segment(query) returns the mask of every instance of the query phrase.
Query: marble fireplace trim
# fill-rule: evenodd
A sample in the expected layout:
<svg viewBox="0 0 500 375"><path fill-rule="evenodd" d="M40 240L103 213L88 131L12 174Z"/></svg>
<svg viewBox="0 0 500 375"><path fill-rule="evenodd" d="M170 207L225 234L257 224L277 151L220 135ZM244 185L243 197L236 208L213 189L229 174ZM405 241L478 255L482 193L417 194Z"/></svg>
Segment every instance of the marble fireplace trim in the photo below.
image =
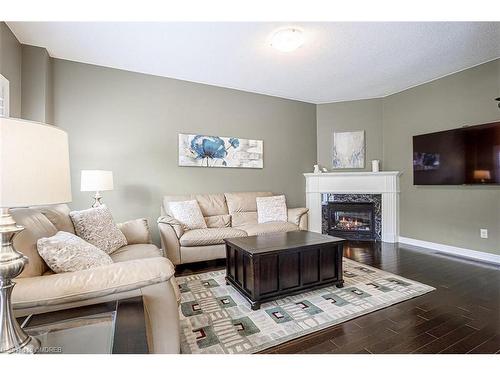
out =
<svg viewBox="0 0 500 375"><path fill-rule="evenodd" d="M382 225L381 218L381 194L346 194L324 193L322 195L322 234L328 234L328 202L337 203L372 203L374 211L374 238L377 242L381 240L381 229Z"/></svg>
<svg viewBox="0 0 500 375"><path fill-rule="evenodd" d="M320 233L322 232L322 194L332 193L335 194L380 194L382 198L382 222L381 237L382 241L393 243L398 242L399 232L399 177L402 172L394 171L388 172L337 172L316 174L312 173L305 173L306 185L306 204L309 209L309 230Z"/></svg>

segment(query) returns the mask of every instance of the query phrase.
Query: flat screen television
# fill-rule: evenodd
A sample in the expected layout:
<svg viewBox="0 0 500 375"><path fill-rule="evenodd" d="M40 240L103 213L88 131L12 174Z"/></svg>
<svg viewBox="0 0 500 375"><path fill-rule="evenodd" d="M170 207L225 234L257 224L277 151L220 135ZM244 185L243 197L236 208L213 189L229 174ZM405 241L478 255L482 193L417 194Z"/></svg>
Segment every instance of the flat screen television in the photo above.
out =
<svg viewBox="0 0 500 375"><path fill-rule="evenodd" d="M414 185L500 185L500 122L491 123L414 136L413 141L413 163Z"/></svg>

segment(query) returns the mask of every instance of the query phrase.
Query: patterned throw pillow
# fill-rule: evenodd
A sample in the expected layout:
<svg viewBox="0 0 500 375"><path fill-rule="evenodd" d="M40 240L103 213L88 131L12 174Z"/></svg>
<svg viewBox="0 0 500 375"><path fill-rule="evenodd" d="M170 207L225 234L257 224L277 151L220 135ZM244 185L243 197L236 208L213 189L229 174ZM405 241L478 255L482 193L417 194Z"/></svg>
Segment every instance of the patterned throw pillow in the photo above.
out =
<svg viewBox="0 0 500 375"><path fill-rule="evenodd" d="M112 253L116 250L127 245L127 241L124 235L115 224L112 216L107 207L105 205L98 207L80 211L73 211L69 213L74 225L76 234L83 239L108 254Z"/></svg>
<svg viewBox="0 0 500 375"><path fill-rule="evenodd" d="M113 263L112 259L102 250L71 233L60 231L53 236L41 238L37 240L37 250L48 266L56 273L71 272L94 268L111 264Z"/></svg>
<svg viewBox="0 0 500 375"><path fill-rule="evenodd" d="M277 195L279 196L263 197L256 197L257 209L258 223L274 222L278 221L285 222L287 221L287 212L286 199L284 195Z"/></svg>
<svg viewBox="0 0 500 375"><path fill-rule="evenodd" d="M202 229L207 228L207 226L198 203L196 200L191 200L187 201L172 201L168 203L170 212L174 218L185 226L186 229Z"/></svg>

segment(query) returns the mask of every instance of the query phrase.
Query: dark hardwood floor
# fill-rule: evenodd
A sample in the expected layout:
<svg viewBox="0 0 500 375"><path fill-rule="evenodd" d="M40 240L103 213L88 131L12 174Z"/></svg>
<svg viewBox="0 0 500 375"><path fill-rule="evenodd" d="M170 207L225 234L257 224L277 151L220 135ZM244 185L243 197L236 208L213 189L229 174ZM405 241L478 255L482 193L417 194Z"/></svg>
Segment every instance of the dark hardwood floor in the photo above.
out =
<svg viewBox="0 0 500 375"><path fill-rule="evenodd" d="M479 263L448 256L436 252L432 253L408 245L364 242L351 242L346 245L345 256L356 261L388 271L435 287L436 291L354 319L294 340L269 349L262 353L416 353L500 353L500 266ZM178 267L177 274L182 275L224 268L224 260Z"/></svg>

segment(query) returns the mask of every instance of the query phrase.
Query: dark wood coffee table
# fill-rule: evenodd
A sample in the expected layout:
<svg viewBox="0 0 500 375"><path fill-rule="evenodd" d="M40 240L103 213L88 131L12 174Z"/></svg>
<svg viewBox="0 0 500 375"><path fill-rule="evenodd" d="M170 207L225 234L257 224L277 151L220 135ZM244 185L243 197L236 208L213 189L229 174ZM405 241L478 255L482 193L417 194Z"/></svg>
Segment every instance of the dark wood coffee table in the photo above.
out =
<svg viewBox="0 0 500 375"><path fill-rule="evenodd" d="M344 239L307 231L294 231L296 232L277 233L229 239L225 239L227 260L226 271L226 282L234 287L250 301L252 310L259 310L261 302L271 300L328 284L334 284L338 287L343 287L343 279L342 264Z"/></svg>

